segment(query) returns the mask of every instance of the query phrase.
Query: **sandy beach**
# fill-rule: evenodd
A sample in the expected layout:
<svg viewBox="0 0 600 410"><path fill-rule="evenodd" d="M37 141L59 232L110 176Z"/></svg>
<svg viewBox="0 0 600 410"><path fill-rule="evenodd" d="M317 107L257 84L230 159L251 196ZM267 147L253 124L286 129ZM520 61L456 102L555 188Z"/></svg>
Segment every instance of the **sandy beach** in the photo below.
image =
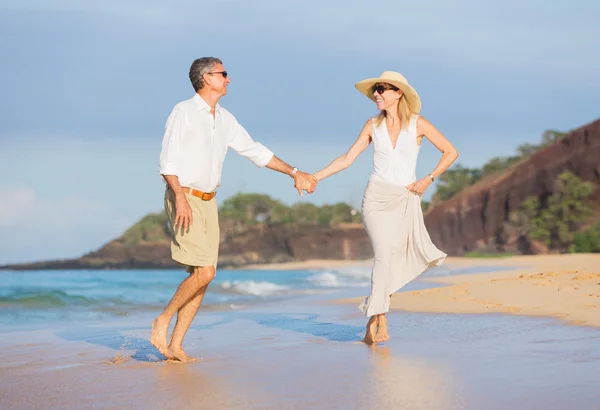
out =
<svg viewBox="0 0 600 410"><path fill-rule="evenodd" d="M559 318L573 324L600 327L600 254L569 254L567 255L543 255L494 258L447 258L446 264L468 267L479 266L490 266L501 267L507 270L479 274L455 275L448 277L429 277L422 280L441 285L435 288L396 293L392 298L391 309L416 312L477 314L486 313L503 313L533 316L546 316ZM343 302L359 303L361 299L350 299Z"/></svg>

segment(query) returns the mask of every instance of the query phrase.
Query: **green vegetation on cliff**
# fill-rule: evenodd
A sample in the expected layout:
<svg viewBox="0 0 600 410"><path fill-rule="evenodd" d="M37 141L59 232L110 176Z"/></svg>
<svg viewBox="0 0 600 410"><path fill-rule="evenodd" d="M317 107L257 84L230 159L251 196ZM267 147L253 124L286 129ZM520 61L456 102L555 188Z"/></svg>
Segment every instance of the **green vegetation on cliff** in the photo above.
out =
<svg viewBox="0 0 600 410"><path fill-rule="evenodd" d="M132 226L121 236L120 240L127 246L133 246L138 244L143 241L146 242L154 242L162 240L168 237L169 231L166 214L164 211L156 214L149 214L145 216L138 222Z"/></svg>
<svg viewBox="0 0 600 410"><path fill-rule="evenodd" d="M486 162L481 169L475 168L467 168L457 164L439 177L439 181L435 192L432 197L432 206L440 203L452 197L459 192L468 187L473 185L481 179L501 172L518 162L530 156L534 153L543 148L563 139L568 133L551 130L547 130L542 135L542 142L539 144L523 144L517 148L517 155L506 157L493 157Z"/></svg>
<svg viewBox="0 0 600 410"><path fill-rule="evenodd" d="M346 203L338 203L330 205L317 206L311 203L299 202L289 206L264 194L249 193L245 194L240 193L224 200L219 209L219 218L222 226L232 222L246 226L250 226L262 223L271 224L318 224L324 226L333 226L343 223L362 223L360 211L354 209ZM127 230L118 240L127 246L134 246L142 242L155 242L167 239L170 235L166 213L164 212L147 215Z"/></svg>
<svg viewBox="0 0 600 410"><path fill-rule="evenodd" d="M591 253L600 253L600 222L597 222L596 224L574 235L574 241L572 246L570 250L574 252Z"/></svg>
<svg viewBox="0 0 600 410"><path fill-rule="evenodd" d="M532 195L522 202L518 210L510 215L510 224L520 236L530 239L542 241L550 250L578 252L600 252L599 240L600 236L598 224L584 232L580 232L581 228L589 221L593 213L593 205L590 200L595 187L592 183L582 180L572 173L564 172L556 179L553 193L544 199Z"/></svg>
<svg viewBox="0 0 600 410"><path fill-rule="evenodd" d="M338 203L331 205L324 205L319 207L311 203L299 202L289 206L264 194L243 194L239 193L225 200L219 208L220 220L233 220L250 225L263 222L270 223L317 223L321 225L336 225L340 223L362 223L361 214L346 203Z"/></svg>

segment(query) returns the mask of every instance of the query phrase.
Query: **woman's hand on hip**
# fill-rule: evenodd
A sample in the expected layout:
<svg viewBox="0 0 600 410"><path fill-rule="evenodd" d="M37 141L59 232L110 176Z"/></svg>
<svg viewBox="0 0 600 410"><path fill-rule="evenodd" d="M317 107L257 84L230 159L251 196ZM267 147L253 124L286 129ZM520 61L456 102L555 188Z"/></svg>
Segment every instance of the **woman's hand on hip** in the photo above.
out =
<svg viewBox="0 0 600 410"><path fill-rule="evenodd" d="M426 191L426 190L432 183L431 179L428 177L426 177L411 184L405 187L410 191L421 195Z"/></svg>

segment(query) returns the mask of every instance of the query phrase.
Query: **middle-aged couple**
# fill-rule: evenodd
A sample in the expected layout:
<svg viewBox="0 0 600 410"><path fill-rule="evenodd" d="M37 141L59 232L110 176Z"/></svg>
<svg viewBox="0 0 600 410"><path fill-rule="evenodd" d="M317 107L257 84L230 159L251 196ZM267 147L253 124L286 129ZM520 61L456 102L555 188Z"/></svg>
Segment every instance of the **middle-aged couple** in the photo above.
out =
<svg viewBox="0 0 600 410"><path fill-rule="evenodd" d="M166 123L160 158L159 171L167 183L164 203L173 234L171 246L172 258L186 267L189 275L180 285L164 311L152 322L151 343L169 359L186 362L191 360L182 348L184 336L196 314L209 284L215 278L219 243L218 209L215 195L220 183L223 164L228 147L248 158L259 167L265 167L289 175L300 195L305 191L312 194L320 181L347 168L373 142L373 170L364 194L362 209L363 220L374 250L374 260L371 277L371 293L358 307L368 318L364 342L370 344L386 341L389 337L385 313L389 311L391 295L430 267L439 266L447 256L431 242L424 224L420 203L422 194L458 157L457 149L427 120L418 114L422 106L418 94L401 74L387 70L378 77L359 81L354 87L375 102L380 114L367 120L357 139L347 152L319 171L311 175L280 160L267 148L253 139L230 112L218 104L231 80L220 59L206 56L193 62L188 74L195 92L192 98L175 105ZM431 173L420 179L416 179L416 163L423 137L427 138L442 154L441 159ZM168 326L176 312L177 318L171 337L167 343Z"/></svg>

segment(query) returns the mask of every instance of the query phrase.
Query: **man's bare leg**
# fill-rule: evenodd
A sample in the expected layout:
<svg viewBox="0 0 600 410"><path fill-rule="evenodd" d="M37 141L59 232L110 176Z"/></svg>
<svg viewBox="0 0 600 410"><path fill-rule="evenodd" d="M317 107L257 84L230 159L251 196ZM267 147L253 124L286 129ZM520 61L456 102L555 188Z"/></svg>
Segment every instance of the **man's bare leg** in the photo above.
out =
<svg viewBox="0 0 600 410"><path fill-rule="evenodd" d="M378 315L377 316L377 332L375 335L374 339L377 343L386 341L390 339L390 337L388 333L387 321L386 316L385 314L380 314Z"/></svg>
<svg viewBox="0 0 600 410"><path fill-rule="evenodd" d="M377 315L372 315L374 316L371 316L366 326L366 330L365 337L364 336L363 342L367 344L371 344L375 343L375 336L377 329Z"/></svg>
<svg viewBox="0 0 600 410"><path fill-rule="evenodd" d="M169 303L162 314L157 317L153 322L150 340L153 345L164 355L168 358L169 353L167 345L167 339L168 327L172 318L176 312L180 309L191 299L205 286L212 281L215 276L215 266L209 266L207 267L196 267L193 271L180 285Z"/></svg>
<svg viewBox="0 0 600 410"><path fill-rule="evenodd" d="M169 344L167 348L170 358L185 362L194 361L195 359L189 357L182 347L183 339L193 320L201 304L208 285L205 285L200 291L177 312L177 319Z"/></svg>

